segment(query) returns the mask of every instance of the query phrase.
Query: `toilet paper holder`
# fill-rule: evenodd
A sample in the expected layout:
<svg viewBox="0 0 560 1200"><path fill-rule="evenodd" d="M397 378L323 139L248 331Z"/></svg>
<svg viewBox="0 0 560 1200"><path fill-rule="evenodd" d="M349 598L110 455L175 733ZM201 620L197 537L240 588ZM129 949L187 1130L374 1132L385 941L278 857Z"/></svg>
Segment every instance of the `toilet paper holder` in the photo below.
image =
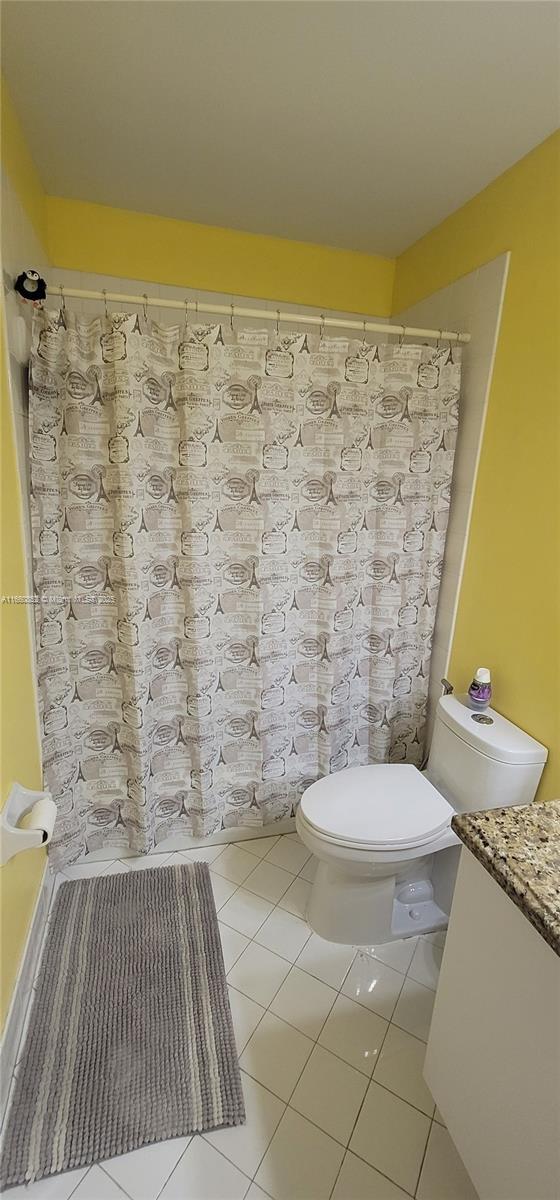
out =
<svg viewBox="0 0 560 1200"><path fill-rule="evenodd" d="M0 866L4 864L21 851L48 844L51 840L57 813L56 806L49 791L35 791L24 787L16 782L12 786L8 799L0 815ZM19 823L27 814L32 814L30 823L22 827Z"/></svg>

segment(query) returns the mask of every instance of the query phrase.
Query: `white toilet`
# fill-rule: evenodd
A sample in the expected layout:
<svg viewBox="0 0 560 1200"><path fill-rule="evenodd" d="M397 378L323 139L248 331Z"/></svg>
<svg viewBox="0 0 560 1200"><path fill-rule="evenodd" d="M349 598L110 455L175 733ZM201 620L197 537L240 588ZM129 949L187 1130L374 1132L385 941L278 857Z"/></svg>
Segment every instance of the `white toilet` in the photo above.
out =
<svg viewBox="0 0 560 1200"><path fill-rule="evenodd" d="M371 945L446 927L448 921L461 843L450 827L454 813L530 803L534 797L547 756L547 749L492 709L479 714L467 706L466 697L446 695L439 700L429 758L425 773L411 765L387 764L349 768L316 781L303 794L296 818L298 835L319 861L306 916L313 930L328 941L356 945Z"/></svg>

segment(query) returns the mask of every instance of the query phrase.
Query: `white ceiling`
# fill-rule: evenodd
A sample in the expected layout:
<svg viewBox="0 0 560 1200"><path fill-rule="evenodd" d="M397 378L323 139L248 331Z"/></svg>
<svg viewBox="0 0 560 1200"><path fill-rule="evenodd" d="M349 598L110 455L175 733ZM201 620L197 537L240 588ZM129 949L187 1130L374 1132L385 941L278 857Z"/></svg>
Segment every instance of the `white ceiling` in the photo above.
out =
<svg viewBox="0 0 560 1200"><path fill-rule="evenodd" d="M4 71L44 185L50 193L202 222L391 255L397 254L515 162L560 125L558 90L558 31L560 8L556 2L493 0L364 0L302 0L259 2L240 0L4 0L2 8Z"/></svg>

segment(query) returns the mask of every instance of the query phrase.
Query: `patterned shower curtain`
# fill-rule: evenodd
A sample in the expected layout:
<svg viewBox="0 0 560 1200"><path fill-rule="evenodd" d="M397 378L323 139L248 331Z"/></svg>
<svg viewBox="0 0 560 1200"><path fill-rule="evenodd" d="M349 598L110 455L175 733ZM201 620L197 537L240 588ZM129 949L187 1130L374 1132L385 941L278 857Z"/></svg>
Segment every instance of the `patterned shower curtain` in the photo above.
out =
<svg viewBox="0 0 560 1200"><path fill-rule="evenodd" d="M129 314L97 319L45 312L36 314L30 372L31 473L39 684L45 781L59 808L52 853L58 866L103 847L144 853L176 834L208 835L222 828L266 826L292 815L304 788L326 773L369 762L422 760L431 648L445 541L458 414L460 351L416 345L368 345L363 341L207 325L162 327Z"/></svg>

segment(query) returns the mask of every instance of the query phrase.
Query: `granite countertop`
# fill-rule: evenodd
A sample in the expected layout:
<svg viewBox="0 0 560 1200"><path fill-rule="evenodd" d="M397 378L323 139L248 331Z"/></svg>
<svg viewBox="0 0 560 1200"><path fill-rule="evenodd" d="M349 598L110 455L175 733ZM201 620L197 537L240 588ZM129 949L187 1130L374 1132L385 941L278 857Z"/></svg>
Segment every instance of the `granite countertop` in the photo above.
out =
<svg viewBox="0 0 560 1200"><path fill-rule="evenodd" d="M552 948L560 955L560 800L460 814L453 817L452 826L457 835L514 902Z"/></svg>

